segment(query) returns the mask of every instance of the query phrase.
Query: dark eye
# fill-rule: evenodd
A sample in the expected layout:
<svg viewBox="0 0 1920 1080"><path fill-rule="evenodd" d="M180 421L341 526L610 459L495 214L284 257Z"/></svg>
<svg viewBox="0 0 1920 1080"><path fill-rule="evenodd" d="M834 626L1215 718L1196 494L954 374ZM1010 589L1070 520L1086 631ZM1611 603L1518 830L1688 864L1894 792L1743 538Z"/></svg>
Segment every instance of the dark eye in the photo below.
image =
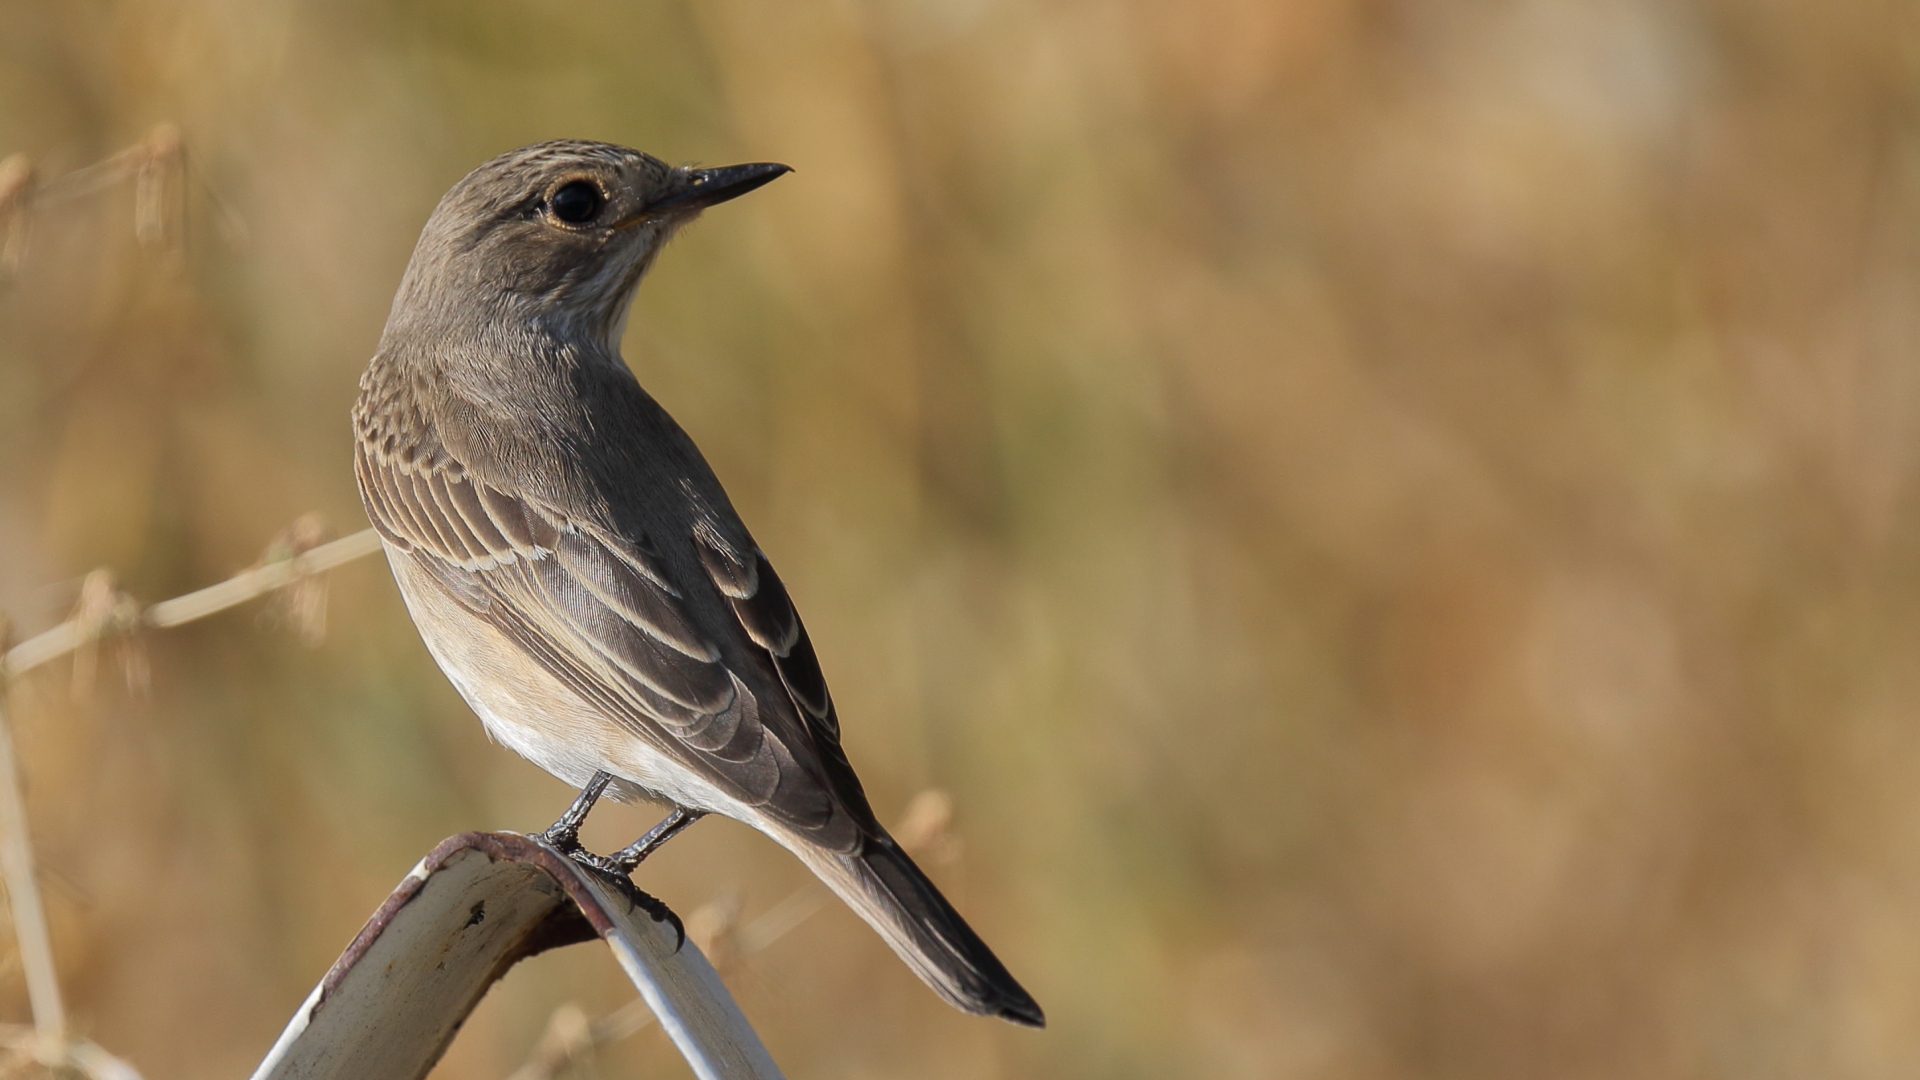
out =
<svg viewBox="0 0 1920 1080"><path fill-rule="evenodd" d="M575 181L562 186L549 197L549 207L554 216L566 223L581 224L591 220L602 208L604 200L599 190L587 181Z"/></svg>

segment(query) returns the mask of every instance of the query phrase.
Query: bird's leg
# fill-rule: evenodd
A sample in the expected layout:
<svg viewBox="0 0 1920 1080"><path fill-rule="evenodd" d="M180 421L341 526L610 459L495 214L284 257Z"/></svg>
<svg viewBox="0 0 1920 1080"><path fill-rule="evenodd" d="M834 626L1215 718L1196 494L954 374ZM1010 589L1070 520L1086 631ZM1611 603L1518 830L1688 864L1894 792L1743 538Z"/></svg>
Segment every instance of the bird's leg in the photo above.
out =
<svg viewBox="0 0 1920 1080"><path fill-rule="evenodd" d="M667 841L704 815L704 811L696 811L677 806L668 816L636 841L609 856L608 860L625 873L629 873L651 854Z"/></svg>
<svg viewBox="0 0 1920 1080"><path fill-rule="evenodd" d="M578 836L579 831L589 813L610 782L611 775L604 771L597 771L565 812L547 829L541 834L542 838L563 852L570 854L581 851Z"/></svg>

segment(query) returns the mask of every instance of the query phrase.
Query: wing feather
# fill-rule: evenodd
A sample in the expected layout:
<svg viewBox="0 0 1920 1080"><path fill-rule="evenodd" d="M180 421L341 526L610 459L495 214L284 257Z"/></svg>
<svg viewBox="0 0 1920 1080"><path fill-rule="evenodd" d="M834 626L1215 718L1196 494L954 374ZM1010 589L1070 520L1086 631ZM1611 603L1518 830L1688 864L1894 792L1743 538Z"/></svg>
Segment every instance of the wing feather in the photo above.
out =
<svg viewBox="0 0 1920 1080"><path fill-rule="evenodd" d="M442 514L456 531L461 542L477 561L490 564L491 560L503 556L513 557L503 537L486 517L479 504L467 477L449 472L438 472L431 475L432 490Z"/></svg>
<svg viewBox="0 0 1920 1080"><path fill-rule="evenodd" d="M489 554L495 557L502 555L512 556L511 544L490 516L476 491L476 484L469 478L461 477L444 483L449 507L456 512L468 531Z"/></svg>
<svg viewBox="0 0 1920 1080"><path fill-rule="evenodd" d="M380 492L384 504L391 516L385 522L388 531L405 537L410 547L417 548L424 544L431 544L430 535L417 519L399 490L399 478L388 470L376 467L369 463L369 470L374 480L373 486Z"/></svg>
<svg viewBox="0 0 1920 1080"><path fill-rule="evenodd" d="M840 737L837 718L814 650L783 582L763 553L755 550L750 558L730 550L715 538L703 537L697 546L702 564L725 596L747 636L768 653L794 703L835 742Z"/></svg>
<svg viewBox="0 0 1920 1080"><path fill-rule="evenodd" d="M356 478L370 519L384 539L406 551L411 551L414 545L410 537L401 530L398 524L398 514L376 477L370 470L365 455L356 453L355 462Z"/></svg>
<svg viewBox="0 0 1920 1080"><path fill-rule="evenodd" d="M432 477L409 471L401 477L407 488L406 494L410 497L409 505L437 541L434 549L446 553L455 563L467 563L475 559L478 553L469 550L463 542L459 532L448 519L433 488Z"/></svg>
<svg viewBox="0 0 1920 1080"><path fill-rule="evenodd" d="M875 821L869 802L841 744L839 723L816 653L785 587L764 554L755 549L750 556L731 548L715 536L703 533L696 536L701 562L727 599L743 630L767 655L798 715L806 719L813 747L838 799L857 821Z"/></svg>
<svg viewBox="0 0 1920 1080"><path fill-rule="evenodd" d="M597 601L617 611L623 618L646 629L649 634L694 659L710 663L720 660L717 648L694 632L675 602L680 599L626 559L621 559L605 545L577 533L562 538L557 547L558 560Z"/></svg>

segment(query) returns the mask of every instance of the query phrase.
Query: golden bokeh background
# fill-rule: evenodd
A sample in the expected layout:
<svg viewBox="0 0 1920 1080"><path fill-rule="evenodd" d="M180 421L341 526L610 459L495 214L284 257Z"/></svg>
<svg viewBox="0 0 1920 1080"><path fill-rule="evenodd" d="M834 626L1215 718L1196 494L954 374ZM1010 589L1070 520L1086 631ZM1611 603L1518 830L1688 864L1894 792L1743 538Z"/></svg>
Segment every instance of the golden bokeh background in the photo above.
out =
<svg viewBox="0 0 1920 1080"><path fill-rule="evenodd" d="M779 159L798 171L688 230L642 289L625 354L704 448L806 612L876 807L893 818L925 787L952 794L956 844L934 873L1050 1013L1044 1034L952 1013L838 905L728 969L731 987L790 1076L1372 1078L1899 1077L1920 1054L1920 8L1807 0L405 0L3 0L0 19L0 155L24 153L47 182L178 126L187 171L48 199L14 220L0 307L0 605L27 634L65 618L94 567L147 603L228 577L308 510L357 531L346 413L417 231L440 192L486 156L545 137L597 137L704 164ZM423 852L454 831L544 826L571 793L487 739L420 646L384 567L369 559L332 574L326 639L309 648L270 602L104 650L90 681L55 663L15 687L18 734L62 977L78 1029L157 1079L244 1076L362 921ZM519 967L485 1001L435 1076L505 1078L566 1002L600 1016L633 996L605 952L583 945ZM706 821L646 866L641 882L684 912L718 899L752 920L806 882L796 862L738 825ZM598 1076L685 1075L653 1030L607 1047ZM611 808L588 831L604 850L651 823L644 808ZM0 1020L27 1016L17 961L0 963ZM139 648L150 685L119 676Z"/></svg>

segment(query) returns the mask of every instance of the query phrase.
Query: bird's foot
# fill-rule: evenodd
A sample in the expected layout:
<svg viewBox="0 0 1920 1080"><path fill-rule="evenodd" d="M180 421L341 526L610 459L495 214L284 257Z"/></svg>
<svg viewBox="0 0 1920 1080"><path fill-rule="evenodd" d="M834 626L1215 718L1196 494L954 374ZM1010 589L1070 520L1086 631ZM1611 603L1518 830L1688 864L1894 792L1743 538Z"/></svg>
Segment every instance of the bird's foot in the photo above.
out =
<svg viewBox="0 0 1920 1080"><path fill-rule="evenodd" d="M685 927L678 915L662 901L641 889L628 877L631 867L624 867L610 858L581 849L567 853L573 861L590 871L625 898L631 905L644 911L656 922L667 922L676 932L676 952L686 941Z"/></svg>
<svg viewBox="0 0 1920 1080"><path fill-rule="evenodd" d="M564 843L552 836L550 831L541 836L575 863L587 870L626 899L631 905L645 911L655 922L667 922L676 933L676 952L685 943L686 935L684 924L677 914L662 901L638 887L629 876L636 865L589 851L579 844L577 837L566 838Z"/></svg>
<svg viewBox="0 0 1920 1080"><path fill-rule="evenodd" d="M605 878L617 880L626 880L626 873L618 864L608 857L590 851L579 845L577 841L569 848L562 848L562 852L575 863Z"/></svg>
<svg viewBox="0 0 1920 1080"><path fill-rule="evenodd" d="M579 831L588 814L612 779L607 772L596 773L563 815L539 837L579 865L591 871L624 895L632 905L643 910L656 921L670 923L677 934L676 952L686 940L685 928L679 917L666 904L637 887L629 877L634 869L655 850L705 813L676 807L672 813L639 839L608 857L584 849L579 840Z"/></svg>

